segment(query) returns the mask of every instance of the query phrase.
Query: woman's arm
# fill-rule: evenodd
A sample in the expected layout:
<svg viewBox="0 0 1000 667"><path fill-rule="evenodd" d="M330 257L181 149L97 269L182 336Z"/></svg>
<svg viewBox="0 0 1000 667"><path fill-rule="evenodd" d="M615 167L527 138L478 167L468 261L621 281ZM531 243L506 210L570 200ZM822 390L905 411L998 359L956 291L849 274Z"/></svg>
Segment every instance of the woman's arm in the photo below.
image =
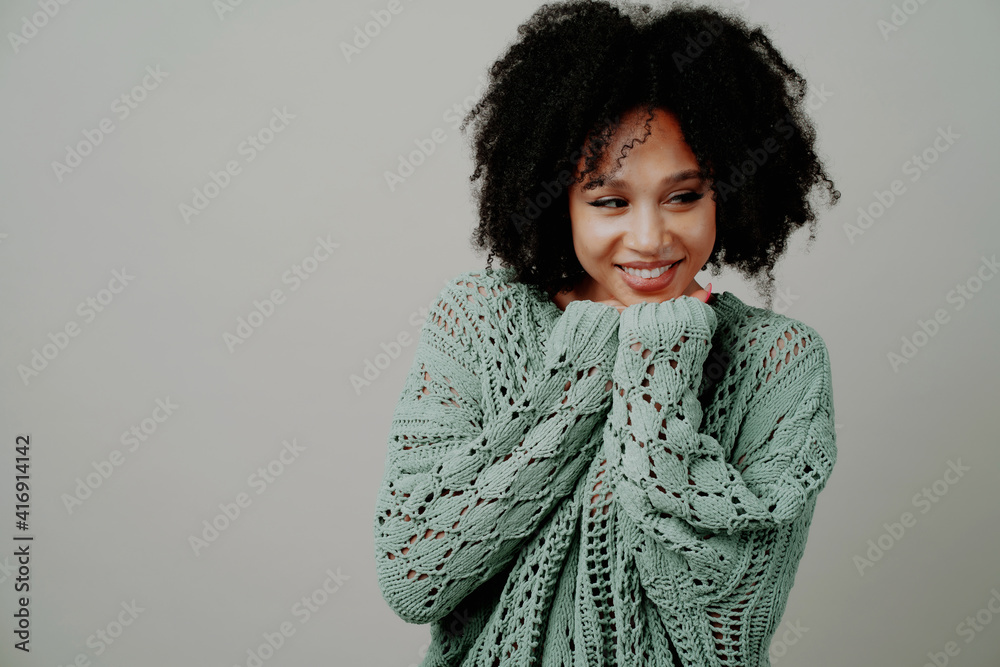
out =
<svg viewBox="0 0 1000 667"><path fill-rule="evenodd" d="M836 459L831 380L828 354L822 339L811 329L795 322L786 328L762 327L752 343L763 346L761 355L747 357L760 364L755 373L759 380L750 392L740 440L747 452L732 466L720 442L699 432L703 412L696 393L718 319L710 306L693 297L683 296L666 302L641 304L626 309L621 316L610 422L615 438L605 442L613 491L624 514L625 534L635 537L636 559L647 580L667 569L664 560L686 559L694 577L688 582L670 582L670 587L685 586L690 594L719 596L738 584L748 563L746 553L757 541L756 531L787 525L801 517L826 483ZM661 601L674 597L675 591L663 591ZM646 588L655 601L658 584Z"/></svg>
<svg viewBox="0 0 1000 667"><path fill-rule="evenodd" d="M499 332L487 331L479 316L489 308L505 310L498 299L483 298L486 290L468 289L464 282L445 289L425 321L416 355L392 420L385 473L376 501L375 536L377 575L384 597L397 614L409 623L427 623L446 616L468 595L508 564L558 501L570 492L600 444L600 428L610 406L611 371L617 342L618 310L592 301L574 301L567 306L548 337L543 367L525 378L525 390L515 402L510 388L484 382L477 373L501 361L496 349L511 342L495 340ZM503 408L497 418L483 425L482 388L489 385ZM507 372L528 375L527 367Z"/></svg>

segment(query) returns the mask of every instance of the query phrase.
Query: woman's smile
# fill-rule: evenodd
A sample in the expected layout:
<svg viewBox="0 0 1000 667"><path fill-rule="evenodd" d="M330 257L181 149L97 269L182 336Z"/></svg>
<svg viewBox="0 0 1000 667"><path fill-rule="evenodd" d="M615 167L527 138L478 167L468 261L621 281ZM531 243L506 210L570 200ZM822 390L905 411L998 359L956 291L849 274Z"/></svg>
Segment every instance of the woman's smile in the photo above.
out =
<svg viewBox="0 0 1000 667"><path fill-rule="evenodd" d="M614 265L621 273L621 278L631 289L641 292L657 292L667 288L675 278L681 260L672 263L654 270L646 269L639 270L635 269L627 269L621 265Z"/></svg>

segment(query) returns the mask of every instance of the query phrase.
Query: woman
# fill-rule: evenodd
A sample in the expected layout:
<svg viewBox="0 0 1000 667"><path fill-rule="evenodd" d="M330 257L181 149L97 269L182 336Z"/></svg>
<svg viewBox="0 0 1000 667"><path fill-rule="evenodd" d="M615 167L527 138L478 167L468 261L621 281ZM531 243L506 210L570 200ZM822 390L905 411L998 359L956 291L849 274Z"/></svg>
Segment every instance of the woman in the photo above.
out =
<svg viewBox="0 0 1000 667"><path fill-rule="evenodd" d="M677 7L661 12L594 1L544 5L519 30L519 39L491 69L490 88L464 121L477 120L473 181L481 178L477 241L491 251L485 272L464 272L441 291L422 329L416 355L394 413L374 523L377 574L386 602L408 623L432 623L432 643L422 666L578 665L767 666L769 642L779 624L805 544L818 493L826 485L836 458L831 372L826 346L817 332L803 323L744 303L730 292L712 295L694 279L703 267L732 266L749 277L768 277L791 232L816 218L806 198L816 185L839 197L813 150L814 134L803 111L804 83L759 30L710 9ZM506 266L488 266L496 254Z"/></svg>

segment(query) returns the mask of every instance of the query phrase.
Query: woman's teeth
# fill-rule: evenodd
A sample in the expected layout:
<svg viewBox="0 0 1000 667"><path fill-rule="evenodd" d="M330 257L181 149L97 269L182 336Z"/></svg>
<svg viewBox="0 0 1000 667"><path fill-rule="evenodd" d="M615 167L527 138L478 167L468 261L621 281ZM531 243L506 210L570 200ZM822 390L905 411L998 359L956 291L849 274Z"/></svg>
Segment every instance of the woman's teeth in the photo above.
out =
<svg viewBox="0 0 1000 667"><path fill-rule="evenodd" d="M666 266L651 270L647 269L635 269L627 267L621 267L623 270L631 275L648 279L658 277L674 266L677 262Z"/></svg>

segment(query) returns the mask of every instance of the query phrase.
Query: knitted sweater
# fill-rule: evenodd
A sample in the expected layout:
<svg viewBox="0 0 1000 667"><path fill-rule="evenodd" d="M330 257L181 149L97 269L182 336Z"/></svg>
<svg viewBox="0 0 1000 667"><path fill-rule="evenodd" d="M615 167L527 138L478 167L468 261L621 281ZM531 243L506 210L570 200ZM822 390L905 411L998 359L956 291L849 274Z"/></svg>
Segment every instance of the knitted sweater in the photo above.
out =
<svg viewBox="0 0 1000 667"><path fill-rule="evenodd" d="M513 268L461 273L441 291L427 317L390 428L386 463L373 521L378 582L387 604L407 623L431 623L431 645L420 667L578 666L767 667L769 643L781 619L805 545L818 493L826 485L836 459L830 361L824 342L815 330L797 320L745 304L729 292L712 295L709 305L689 296L631 305L623 311L588 300L572 301L563 312L540 288L513 281Z"/></svg>

